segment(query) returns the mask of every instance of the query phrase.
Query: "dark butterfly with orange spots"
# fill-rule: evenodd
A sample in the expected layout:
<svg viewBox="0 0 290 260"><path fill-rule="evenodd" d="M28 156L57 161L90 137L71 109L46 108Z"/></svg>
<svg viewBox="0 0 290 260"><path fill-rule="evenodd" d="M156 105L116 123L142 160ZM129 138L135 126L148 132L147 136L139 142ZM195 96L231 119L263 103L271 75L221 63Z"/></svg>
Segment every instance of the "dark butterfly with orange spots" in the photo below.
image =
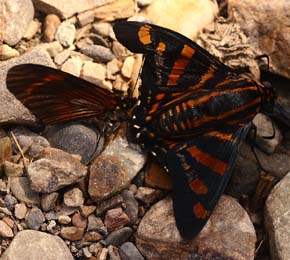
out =
<svg viewBox="0 0 290 260"><path fill-rule="evenodd" d="M171 174L173 181L173 205L177 226L183 238L192 239L198 234L207 221L227 183L233 168L240 142L245 138L253 118L258 112L270 110L274 101L274 95L272 87L236 75L234 70L228 67L189 39L173 31L151 24L135 22L122 22L115 24L114 29L117 39L132 52L145 54L141 75L140 94L129 119L128 138L142 146L144 150L154 155L165 169ZM9 71L7 78L8 89L38 117L46 123L51 124L96 116L108 118L113 114L117 114L131 109L135 100L129 97L122 97L64 72L38 65L18 65Z"/></svg>

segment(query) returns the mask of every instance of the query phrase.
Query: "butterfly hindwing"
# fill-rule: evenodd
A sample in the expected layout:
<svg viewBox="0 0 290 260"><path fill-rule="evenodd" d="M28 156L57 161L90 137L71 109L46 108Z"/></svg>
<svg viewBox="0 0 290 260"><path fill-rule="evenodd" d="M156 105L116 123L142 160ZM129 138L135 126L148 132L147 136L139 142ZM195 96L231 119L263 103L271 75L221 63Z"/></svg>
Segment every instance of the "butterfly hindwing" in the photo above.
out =
<svg viewBox="0 0 290 260"><path fill-rule="evenodd" d="M115 94L84 80L62 71L41 65L31 64L16 65L8 71L6 83L8 90L12 93L33 113L46 124L52 124L102 115L108 111L114 109L116 105Z"/></svg>
<svg viewBox="0 0 290 260"><path fill-rule="evenodd" d="M160 149L153 148L161 164L165 166L172 177L173 183L173 198L174 212L177 226L183 238L188 239L194 238L201 230L206 223L225 188L227 184L232 171L237 154L238 148L241 141L247 133L249 127L229 126L228 128L218 131L213 131L185 141L163 143L163 146L161 141L159 145Z"/></svg>

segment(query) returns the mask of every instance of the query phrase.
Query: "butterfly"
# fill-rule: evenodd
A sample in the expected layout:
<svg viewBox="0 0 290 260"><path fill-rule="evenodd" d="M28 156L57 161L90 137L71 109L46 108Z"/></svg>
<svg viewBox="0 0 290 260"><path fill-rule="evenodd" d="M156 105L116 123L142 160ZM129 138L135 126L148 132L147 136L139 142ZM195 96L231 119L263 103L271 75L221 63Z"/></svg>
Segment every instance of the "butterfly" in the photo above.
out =
<svg viewBox="0 0 290 260"><path fill-rule="evenodd" d="M132 113L132 118L129 123L129 137L131 141L141 144L144 150L156 157L159 162L172 176L173 184L173 207L177 227L183 239L193 239L201 230L208 220L227 184L234 166L240 144L247 134L251 126L251 121L257 113L270 110L273 105L275 97L273 87L267 84L264 85L253 80L238 76L233 69L225 65L194 42L177 32L152 24L136 22L118 22L113 27L117 40L132 52L144 54L144 61L141 74L141 81L139 101Z"/></svg>

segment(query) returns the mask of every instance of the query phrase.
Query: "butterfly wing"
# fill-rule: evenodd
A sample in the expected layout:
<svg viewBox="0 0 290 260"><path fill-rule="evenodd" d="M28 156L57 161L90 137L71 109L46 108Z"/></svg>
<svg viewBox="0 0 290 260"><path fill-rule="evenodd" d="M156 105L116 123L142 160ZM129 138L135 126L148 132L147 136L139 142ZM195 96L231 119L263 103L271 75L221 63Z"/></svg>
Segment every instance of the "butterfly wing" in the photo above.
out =
<svg viewBox="0 0 290 260"><path fill-rule="evenodd" d="M111 92L65 72L41 65L31 64L16 65L8 71L6 83L8 90L12 93L33 113L46 124L52 124L104 115L106 112L114 109L116 105L115 94Z"/></svg>
<svg viewBox="0 0 290 260"><path fill-rule="evenodd" d="M182 142L176 142L160 140L158 145L152 147L152 149L161 163L167 168L173 179L173 198L174 212L177 226L183 238L188 239L192 239L199 233L206 223L225 188L230 177L237 155L238 148L240 143L245 137L250 126L243 127L239 126L229 126L222 130L209 132L207 133Z"/></svg>

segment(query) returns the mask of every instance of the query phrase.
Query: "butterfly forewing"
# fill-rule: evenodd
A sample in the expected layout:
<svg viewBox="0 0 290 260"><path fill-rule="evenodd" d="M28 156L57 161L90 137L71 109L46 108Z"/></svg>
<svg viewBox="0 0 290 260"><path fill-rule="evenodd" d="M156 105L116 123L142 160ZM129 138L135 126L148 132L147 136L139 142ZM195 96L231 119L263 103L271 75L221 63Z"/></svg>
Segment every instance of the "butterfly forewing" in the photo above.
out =
<svg viewBox="0 0 290 260"><path fill-rule="evenodd" d="M9 70L7 77L7 88L12 93L33 113L46 124L55 124L61 122L69 121L103 115L107 112L114 110L116 105L115 94L102 88L65 72L41 65L29 64L24 64L16 66Z"/></svg>

